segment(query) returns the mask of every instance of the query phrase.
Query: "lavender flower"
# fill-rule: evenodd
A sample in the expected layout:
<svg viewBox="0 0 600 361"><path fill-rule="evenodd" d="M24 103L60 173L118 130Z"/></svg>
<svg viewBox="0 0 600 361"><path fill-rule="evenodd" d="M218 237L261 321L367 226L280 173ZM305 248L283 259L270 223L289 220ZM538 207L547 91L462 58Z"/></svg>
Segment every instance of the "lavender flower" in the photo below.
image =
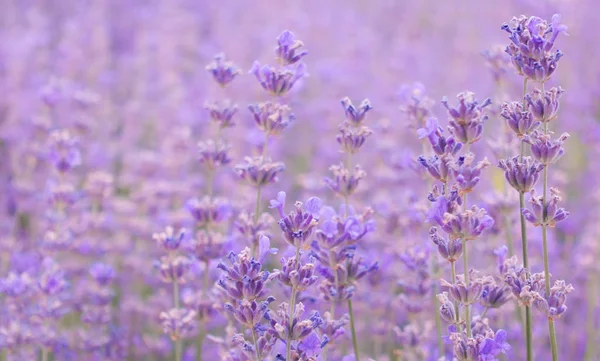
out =
<svg viewBox="0 0 600 361"><path fill-rule="evenodd" d="M490 217L484 209L477 206L472 206L471 208L463 212L453 214L449 213L445 213L443 217L443 223L440 225L442 230L448 233L453 238L460 238L468 241L477 239L481 235L483 231L489 228L494 224L494 220Z"/></svg>
<svg viewBox="0 0 600 361"><path fill-rule="evenodd" d="M506 121L506 123L511 130L520 138L521 138L535 130L542 122L535 120L531 112L522 108L524 107L521 102L513 101L515 102L504 103L500 114Z"/></svg>
<svg viewBox="0 0 600 361"><path fill-rule="evenodd" d="M263 89L276 96L282 96L289 92L298 81L307 75L306 71L306 67L303 62L299 64L294 68L287 68L279 69L266 65L261 67L259 62L255 61L249 72L255 76Z"/></svg>
<svg viewBox="0 0 600 361"><path fill-rule="evenodd" d="M543 94L541 90L535 89L524 97L532 114L537 121L546 123L556 119L558 115L559 105L559 99L565 91L560 87L556 88L552 88Z"/></svg>
<svg viewBox="0 0 600 361"><path fill-rule="evenodd" d="M308 50L301 49L304 45L302 41L295 39L295 35L291 31L287 30L278 36L277 41L277 46L275 49L276 57L282 65L290 65L295 63L299 61L308 54Z"/></svg>
<svg viewBox="0 0 600 361"><path fill-rule="evenodd" d="M307 248L312 233L314 228L318 223L319 218L318 214L322 206L322 202L319 198L315 197L310 198L306 203L306 208L304 211L302 202L295 202L295 209L286 216L284 212L285 200L286 196L284 192L279 192L277 200L271 200L271 208L276 208L281 218L278 223L282 231L282 234L285 240L296 248Z"/></svg>
<svg viewBox="0 0 600 361"><path fill-rule="evenodd" d="M464 305L470 305L478 302L483 292L485 283L489 282L489 278L473 278L472 276L468 286L460 274L454 284L442 280L442 286L448 288L448 291L451 297L458 302Z"/></svg>
<svg viewBox="0 0 600 361"><path fill-rule="evenodd" d="M474 158L474 153L466 153L468 154L458 157L456 160L451 166L452 173L457 185L458 185L459 195L470 193L479 182L481 173L481 170L489 166L490 164L486 158L476 164L473 164Z"/></svg>
<svg viewBox="0 0 600 361"><path fill-rule="evenodd" d="M290 108L286 105L270 102L266 102L262 103L249 105L249 109L252 114L256 124L264 133L271 135L276 135L289 126L295 119L295 117Z"/></svg>
<svg viewBox="0 0 600 361"><path fill-rule="evenodd" d="M357 127L352 127L343 124L339 128L339 133L336 138L337 142L341 145L343 150L348 153L353 154L357 153L365 142L368 137L373 134L372 130L367 127L363 126Z"/></svg>
<svg viewBox="0 0 600 361"><path fill-rule="evenodd" d="M188 337L194 331L196 324L196 312L192 310L182 309L170 309L169 311L160 313L160 319L162 323L164 333L168 335L173 341Z"/></svg>
<svg viewBox="0 0 600 361"><path fill-rule="evenodd" d="M160 248L168 252L172 252L178 250L185 238L186 234L186 229L179 229L176 233L174 227L167 226L164 232L158 233L154 233L152 237L155 242L157 243Z"/></svg>
<svg viewBox="0 0 600 361"><path fill-rule="evenodd" d="M568 293L572 292L574 289L572 285L568 283L568 286L564 280L557 280L551 289L550 294L544 297L538 293L534 294L534 299L533 303L536 307L539 310L547 317L554 320L560 318L567 310L566 302Z"/></svg>
<svg viewBox="0 0 600 361"><path fill-rule="evenodd" d="M431 227L429 231L430 237L433 243L437 245L438 252L442 257L450 262L455 262L462 254L462 239L458 238L450 239L451 240L441 237L438 233L436 227Z"/></svg>
<svg viewBox="0 0 600 361"><path fill-rule="evenodd" d="M204 227L208 225L222 222L228 219L231 215L232 211L231 206L227 200L223 198L213 198L206 196L201 199L193 198L186 201L185 206L186 210L191 214L195 221L197 227Z"/></svg>
<svg viewBox="0 0 600 361"><path fill-rule="evenodd" d="M356 126L361 126L367 114L372 108L370 101L368 99L364 99L358 108L353 105L351 100L347 96L340 101L344 109L345 113L346 122L351 125Z"/></svg>
<svg viewBox="0 0 600 361"><path fill-rule="evenodd" d="M61 130L57 130L50 133L49 140L49 149L48 158L49 160L59 172L64 173L80 165L81 163L81 156L78 139L71 134L66 128Z"/></svg>
<svg viewBox="0 0 600 361"><path fill-rule="evenodd" d="M523 157L521 158L516 156L514 157L499 161L499 167L504 170L506 181L516 190L521 193L529 192L535 185L539 179L541 171L545 166L537 162L531 157Z"/></svg>
<svg viewBox="0 0 600 361"><path fill-rule="evenodd" d="M244 162L238 165L234 168L235 172L243 179L251 185L257 187L273 183L278 181L278 175L285 169L285 165L280 162L272 162L270 158L258 157L245 157Z"/></svg>
<svg viewBox="0 0 600 361"><path fill-rule="evenodd" d="M358 186L361 179L362 179L366 176L366 172L357 164L352 171L347 169L341 164L339 165L333 165L329 168L335 178L325 178L325 182L333 192L343 197L349 196L353 194Z"/></svg>
<svg viewBox="0 0 600 361"><path fill-rule="evenodd" d="M565 219L569 216L569 212L564 209L559 207L558 205L561 200L560 193L554 188L550 188L550 196L546 201L545 205L543 201L543 196L536 197L534 189L530 192L531 196L529 200L531 206L531 210L523 209L522 212L526 220L537 226L545 225L553 228L557 223Z"/></svg>
<svg viewBox="0 0 600 361"><path fill-rule="evenodd" d="M482 113L483 108L491 104L491 100L487 97L480 106L472 92L464 92L457 95L459 105L455 108L451 108L448 104L447 98L442 99L442 103L446 108L450 117L449 122L448 129L452 135L462 143L469 144L476 142L482 136L483 128L483 123L488 117Z"/></svg>
<svg viewBox="0 0 600 361"><path fill-rule="evenodd" d="M233 120L234 115L236 114L238 109L237 105L233 104L229 101L225 101L221 102L206 102L204 106L205 109L208 110L211 120L215 123L222 129L229 128L235 126L235 122Z"/></svg>
<svg viewBox="0 0 600 361"><path fill-rule="evenodd" d="M564 153L564 149L562 146L566 140L571 136L567 133L563 133L557 140L552 140L550 134L545 134L537 131L523 139L523 141L531 145L531 154L537 161L546 166L556 162Z"/></svg>
<svg viewBox="0 0 600 361"><path fill-rule="evenodd" d="M214 57L213 62L206 66L206 70L210 72L214 79L220 86L225 87L233 81L236 76L240 74L240 70L231 62L225 60L225 54L219 54Z"/></svg>
<svg viewBox="0 0 600 361"><path fill-rule="evenodd" d="M219 167L225 165L229 164L231 161L229 154L230 147L224 141L220 140L215 141L211 140L203 141L198 143L198 158L199 162L205 166L209 170L213 171Z"/></svg>

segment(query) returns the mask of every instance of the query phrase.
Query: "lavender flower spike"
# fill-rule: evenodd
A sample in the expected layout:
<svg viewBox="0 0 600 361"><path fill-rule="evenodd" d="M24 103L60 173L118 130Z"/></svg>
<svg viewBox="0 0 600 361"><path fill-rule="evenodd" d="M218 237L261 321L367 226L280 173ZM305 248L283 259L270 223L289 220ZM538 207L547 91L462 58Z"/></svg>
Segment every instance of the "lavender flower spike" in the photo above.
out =
<svg viewBox="0 0 600 361"><path fill-rule="evenodd" d="M304 45L302 41L295 39L295 35L289 30L286 30L278 36L277 41L277 46L275 49L276 58L279 60L282 65L290 65L295 63L299 61L308 54L308 50L301 49Z"/></svg>
<svg viewBox="0 0 600 361"><path fill-rule="evenodd" d="M536 226L545 225L549 227L554 227L556 223L565 219L571 214L563 208L560 208L558 205L561 200L560 193L556 188L550 188L550 196L546 201L545 206L543 203L543 196L535 197L535 190L531 190L531 196L529 200L531 204L531 211L527 209L523 209L522 212L524 216L528 221Z"/></svg>
<svg viewBox="0 0 600 361"><path fill-rule="evenodd" d="M475 98L475 94L467 91L457 95L459 103L457 107L453 108L449 106L446 96L441 101L448 111L448 115L450 116L448 128L452 135L461 142L466 144L470 144L475 142L481 138L483 131L483 122L487 120L487 116L483 114L483 108L491 104L491 100L487 98L480 104Z"/></svg>
<svg viewBox="0 0 600 361"><path fill-rule="evenodd" d="M210 72L214 79L220 86L224 87L233 81L236 76L240 74L240 70L231 62L225 60L225 55L221 53L215 56L213 62L206 66L206 70Z"/></svg>
<svg viewBox="0 0 600 361"><path fill-rule="evenodd" d="M358 108L355 107L349 97L346 97L340 100L345 112L346 121L350 124L354 126L358 126L362 125L367 113L372 109L371 103L368 99L364 99Z"/></svg>
<svg viewBox="0 0 600 361"><path fill-rule="evenodd" d="M303 62L299 64L294 68L289 68L279 69L266 65L261 67L259 62L255 61L252 67L249 71L249 73L255 75L262 88L272 94L278 96L284 95L290 91L296 83L299 80L307 75L306 71L306 67Z"/></svg>
<svg viewBox="0 0 600 361"><path fill-rule="evenodd" d="M518 156L499 161L499 167L504 171L506 180L516 191L523 193L529 192L535 185L539 179L540 173L544 166L542 164L538 163L531 157L522 157L522 159Z"/></svg>
<svg viewBox="0 0 600 361"><path fill-rule="evenodd" d="M547 165L555 163L565 152L562 146L566 140L571 136L567 133L563 133L557 140L552 140L550 134L546 134L536 131L531 136L524 137L523 141L531 145L531 154L537 161L546 166Z"/></svg>

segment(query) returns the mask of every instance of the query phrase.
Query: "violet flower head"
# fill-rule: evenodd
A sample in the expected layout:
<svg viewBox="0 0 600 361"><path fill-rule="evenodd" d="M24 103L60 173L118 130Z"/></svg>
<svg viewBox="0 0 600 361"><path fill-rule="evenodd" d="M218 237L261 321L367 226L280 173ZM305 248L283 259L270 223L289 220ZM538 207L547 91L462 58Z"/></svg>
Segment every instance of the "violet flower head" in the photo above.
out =
<svg viewBox="0 0 600 361"><path fill-rule="evenodd" d="M289 106L271 102L266 102L262 103L254 104L247 106L252 114L256 124L263 132L269 135L276 135L289 126L295 119L295 115L291 111Z"/></svg>
<svg viewBox="0 0 600 361"><path fill-rule="evenodd" d="M506 51L510 56L513 64L518 74L537 82L545 82L551 77L556 69L558 61L563 55L560 50L552 51L555 41L560 33L566 33L566 26L560 24L560 15L554 15L550 24L546 21L538 17L529 17L523 16L513 18L510 24L504 24L501 28L510 34L509 38L512 42L506 47Z"/></svg>
<svg viewBox="0 0 600 361"><path fill-rule="evenodd" d="M220 86L224 87L231 83L237 75L241 73L239 68L236 67L232 62L225 59L225 55L221 53L215 56L213 62L206 66L206 70L210 72L214 79Z"/></svg>
<svg viewBox="0 0 600 361"><path fill-rule="evenodd" d="M543 203L543 196L535 197L535 190L531 190L531 195L529 202L531 205L531 210L523 208L522 213L527 221L531 223L535 226L545 225L549 227L555 227L556 223L566 219L570 213L563 208L559 207L559 204L561 200L560 193L556 188L550 188L550 195L546 200L546 204Z"/></svg>
<svg viewBox="0 0 600 361"><path fill-rule="evenodd" d="M535 89L524 97L528 105L529 109L535 119L540 122L549 122L556 119L558 115L559 105L559 101L564 91L561 87L554 87L544 93L539 89Z"/></svg>
<svg viewBox="0 0 600 361"><path fill-rule="evenodd" d="M249 72L255 76L263 89L273 95L280 96L284 95L289 92L298 81L299 80L307 75L306 71L306 67L304 63L300 63L296 66L277 69L271 66L265 65L261 67L259 62L255 61Z"/></svg>
<svg viewBox="0 0 600 361"><path fill-rule="evenodd" d="M552 287L548 296L544 297L539 293L535 294L534 306L550 319L559 319L567 310L566 302L568 293L574 290L573 286L570 284L566 284L565 280L556 280L554 285Z"/></svg>
<svg viewBox="0 0 600 361"><path fill-rule="evenodd" d="M295 289L298 291L304 291L309 287L316 283L318 277L315 273L315 268L314 259L312 258L306 263L299 265L295 257L281 258L282 269L278 271L278 279L282 284Z"/></svg>
<svg viewBox="0 0 600 361"><path fill-rule="evenodd" d="M275 50L276 57L282 65L290 65L295 63L299 61L308 54L308 51L302 48L305 44L301 41L296 39L294 34L290 30L286 30L278 36L277 41L277 46Z"/></svg>
<svg viewBox="0 0 600 361"><path fill-rule="evenodd" d="M445 238L439 235L436 227L430 227L429 234L431 239L433 243L437 246L438 252L442 257L450 262L455 262L462 254L462 239L458 238L450 239Z"/></svg>
<svg viewBox="0 0 600 361"><path fill-rule="evenodd" d="M229 155L230 147L225 141L221 140L213 141L215 140L207 140L198 142L198 159L199 163L206 167L208 170L213 171L222 166L230 163L231 159Z"/></svg>
<svg viewBox="0 0 600 361"><path fill-rule="evenodd" d="M345 314L338 319L334 319L329 311L323 314L323 323L320 327L322 334L326 336L329 340L334 341L345 333L344 329L349 322L349 318L348 314Z"/></svg>
<svg viewBox="0 0 600 361"><path fill-rule="evenodd" d="M468 153L457 158L455 162L451 164L451 170L459 191L459 195L469 194L479 182L482 169L487 167L492 164L485 158L476 164L473 164L475 158L473 153Z"/></svg>
<svg viewBox="0 0 600 361"><path fill-rule="evenodd" d="M358 165L355 166L353 170L348 170L341 164L339 165L331 165L330 170L333 174L333 178L325 178L324 180L328 187L335 193L343 197L349 196L355 192L361 180L366 176L366 172Z"/></svg>
<svg viewBox="0 0 600 361"><path fill-rule="evenodd" d="M544 274L542 273L528 274L528 270L524 268L517 269L509 269L504 277L504 281L509 287L515 297L521 305L531 306L536 298L536 295L544 291Z"/></svg>
<svg viewBox="0 0 600 361"><path fill-rule="evenodd" d="M485 283L489 282L489 277L471 279L468 285L466 284L462 275L458 275L455 283L453 284L443 280L441 281L442 286L447 288L450 296L456 301L464 305L469 305L478 302L483 292Z"/></svg>
<svg viewBox="0 0 600 361"><path fill-rule="evenodd" d="M285 169L285 165L280 162L272 162L270 158L258 156L259 157L245 157L243 163L237 165L234 169L238 176L254 187L258 187L277 182L278 180L278 175Z"/></svg>
<svg viewBox="0 0 600 361"><path fill-rule="evenodd" d="M492 278L488 278L484 285L480 300L480 304L484 307L489 308L499 308L505 304L512 299L512 294L510 289L507 285L503 284L497 284Z"/></svg>
<svg viewBox="0 0 600 361"><path fill-rule="evenodd" d="M227 248L230 244L222 233L203 230L197 230L192 247L192 251L197 259L206 263L211 260L218 259L226 254Z"/></svg>
<svg viewBox="0 0 600 361"><path fill-rule="evenodd" d="M29 273L24 272L20 273L11 272L5 277L0 279L0 292L9 297L13 298L17 298L26 295L33 290L34 280Z"/></svg>
<svg viewBox="0 0 600 361"><path fill-rule="evenodd" d="M285 197L283 199L283 204L277 203L282 199L278 195L278 200L271 201L272 207L275 203L281 218L278 223L282 231L282 235L288 243L297 248L307 249L310 246L308 242L316 225L318 225L319 213L322 206L322 202L319 198L315 197L310 198L306 203L304 208L302 202L296 202L294 206L295 209L286 216L283 212Z"/></svg>
<svg viewBox="0 0 600 361"><path fill-rule="evenodd" d="M272 297L268 297L265 301L259 302L255 300L251 301L244 299L237 305L235 305L229 303L225 304L224 308L233 315L238 322L247 327L253 329L265 317L268 312L269 304L276 300Z"/></svg>
<svg viewBox="0 0 600 361"><path fill-rule="evenodd" d="M79 148L79 140L66 129L62 129L53 131L49 134L49 146L48 159L60 173L64 173L80 165L81 165L81 154Z"/></svg>
<svg viewBox="0 0 600 361"><path fill-rule="evenodd" d="M289 307L288 303L281 303L276 313L276 318L272 315L268 314L267 318L270 322L271 326L275 331L281 340L299 341L310 335L313 331L323 324L323 321L318 312L314 311L307 319L302 319L305 309L303 303L299 303L295 305L294 312L290 320Z"/></svg>
<svg viewBox="0 0 600 361"><path fill-rule="evenodd" d="M341 145L343 150L348 153L353 154L357 153L363 145L368 137L373 134L373 131L369 128L365 126L355 127L351 127L344 123L339 128L339 133L336 137L337 142Z"/></svg>
<svg viewBox="0 0 600 361"><path fill-rule="evenodd" d="M42 272L39 277L38 284L40 291L49 296L55 296L61 293L67 289L68 285L66 278L65 272L59 268L58 264L51 259L47 257L43 262L43 268Z"/></svg>
<svg viewBox="0 0 600 361"><path fill-rule="evenodd" d="M168 335L173 341L189 337L195 329L197 323L195 311L181 308L182 309L172 309L166 312L161 312L160 317L159 315L163 328L163 332Z"/></svg>
<svg viewBox="0 0 600 361"><path fill-rule="evenodd" d="M448 129L453 136L461 142L465 144L472 144L481 138L483 131L483 124L488 116L483 114L483 109L487 106L491 104L491 100L487 98L480 104L475 98L475 94L467 91L458 94L457 96L459 103L455 108L449 107L447 98L444 97L441 102L447 109L449 117L449 122Z"/></svg>
<svg viewBox="0 0 600 361"><path fill-rule="evenodd" d="M474 204L471 208L464 211L453 214L449 213L444 213L441 229L450 235L451 238L460 238L469 241L477 239L482 234L484 230L491 228L495 221L487 214L486 210L475 205Z"/></svg>
<svg viewBox="0 0 600 361"><path fill-rule="evenodd" d="M169 252L177 251L182 244L185 239L186 233L186 229L181 228L176 233L174 228L170 226L166 227L164 232L156 233L153 234L152 238L158 245L162 250Z"/></svg>
<svg viewBox="0 0 600 361"><path fill-rule="evenodd" d="M442 293L438 294L437 293L436 297L440 303L439 312L442 319L446 322L452 324L457 324L460 322L456 318L456 310L453 302L449 300L447 291Z"/></svg>
<svg viewBox="0 0 600 361"><path fill-rule="evenodd" d="M349 124L353 126L361 126L367 114L372 108L370 101L368 99L364 99L358 108L355 107L349 97L346 97L341 100L341 103L344 109L346 121Z"/></svg>
<svg viewBox="0 0 600 361"><path fill-rule="evenodd" d="M519 192L524 193L529 192L535 185L539 179L540 173L544 167L544 165L536 161L531 157L522 157L522 159L518 156L499 161L499 167L504 170L505 178L512 187Z"/></svg>
<svg viewBox="0 0 600 361"><path fill-rule="evenodd" d="M456 361L497 361L500 354L505 354L511 348L507 341L508 337L507 332L501 329L495 332L487 326L482 333L475 333L472 338L468 338L463 332L452 332L449 338L454 345L453 350L453 355Z"/></svg>
<svg viewBox="0 0 600 361"><path fill-rule="evenodd" d="M116 273L114 269L111 265L104 263L99 262L94 264L90 267L89 273L100 286L107 286L116 278Z"/></svg>
<svg viewBox="0 0 600 361"><path fill-rule="evenodd" d="M427 96L425 87L421 82L408 85L403 85L400 90L399 95L400 101L402 104L400 108L402 112L406 115L411 125L418 127L422 127L426 121L426 120L431 114L431 109L434 104L434 100Z"/></svg>
<svg viewBox="0 0 600 361"><path fill-rule="evenodd" d="M486 61L486 65L491 71L495 82L499 82L503 78L507 71L511 66L511 59L505 51L505 48L502 46L494 46L496 47L482 51L482 55Z"/></svg>
<svg viewBox="0 0 600 361"><path fill-rule="evenodd" d="M174 283L183 284L187 282L190 276L190 271L192 267L192 261L188 257L182 256L171 255L162 257L154 264L159 271L161 281L168 283Z"/></svg>
<svg viewBox="0 0 600 361"><path fill-rule="evenodd" d="M417 132L419 139L428 138L429 141L435 154L441 157L446 157L450 155L456 155L462 148L463 144L457 141L451 136L445 137L443 134L443 129L439 126L436 118L429 118L424 128L419 128Z"/></svg>
<svg viewBox="0 0 600 361"><path fill-rule="evenodd" d="M251 244L256 248L258 248L260 240L263 236L270 237L270 232L271 226L274 221L273 217L268 213L263 213L258 217L258 221L256 223L251 214L247 212L241 212L234 222L234 227L238 234L247 244Z"/></svg>
<svg viewBox="0 0 600 361"><path fill-rule="evenodd" d="M531 154L537 161L546 166L554 163L565 153L563 146L564 142L571 136L567 133L562 133L560 137L555 140L551 140L551 134L546 134L536 131L531 136L527 136L522 140L531 145Z"/></svg>
<svg viewBox="0 0 600 361"><path fill-rule="evenodd" d="M218 281L218 285L224 289L229 297L233 300L240 300L244 299L250 301L264 297L267 293L266 285L272 280L277 277L277 273L272 274L262 269L262 263L269 253L275 253L276 249L270 248L270 240L266 237L261 237L261 242L259 250L259 259L251 258L251 250L246 248L236 255L232 251L227 257L231 266L227 266L222 262L218 264L217 268L221 269L224 273L223 277Z"/></svg>
<svg viewBox="0 0 600 361"><path fill-rule="evenodd" d="M230 204L226 199L217 197L218 198L213 198L206 196L201 199L195 198L189 199L185 204L186 210L191 214L195 221L197 227L203 227L210 224L216 224L226 220L232 215L232 208Z"/></svg>
<svg viewBox="0 0 600 361"><path fill-rule="evenodd" d="M211 120L216 124L222 129L229 128L235 126L235 123L233 119L234 115L236 114L238 109L237 105L233 104L229 101L217 102L209 102L207 101L204 106L205 109L208 110Z"/></svg>
<svg viewBox="0 0 600 361"><path fill-rule="evenodd" d="M514 102L503 103L500 115L505 119L508 126L519 138L521 138L530 133L539 126L542 122L535 120L531 112L523 109L523 106L521 102L513 101Z"/></svg>

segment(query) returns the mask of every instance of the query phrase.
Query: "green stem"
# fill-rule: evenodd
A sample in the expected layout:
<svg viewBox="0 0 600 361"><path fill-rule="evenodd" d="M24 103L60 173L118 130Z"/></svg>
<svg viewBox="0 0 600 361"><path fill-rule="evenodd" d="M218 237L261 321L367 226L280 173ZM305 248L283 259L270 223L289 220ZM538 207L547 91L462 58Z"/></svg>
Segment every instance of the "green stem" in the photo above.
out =
<svg viewBox="0 0 600 361"><path fill-rule="evenodd" d="M359 352L357 338L356 334L354 318L352 304L352 300L348 298L348 308L350 319L350 323L352 338L354 352L355 358L356 361L359 361Z"/></svg>
<svg viewBox="0 0 600 361"><path fill-rule="evenodd" d="M261 196L261 187L259 184L257 187L257 192L255 209L254 218L254 225L256 226L258 223L260 210ZM252 255L255 256L256 250L256 244L258 240L253 240L252 245Z"/></svg>
<svg viewBox="0 0 600 361"><path fill-rule="evenodd" d="M48 361L50 356L50 351L45 347L43 347L41 351L41 361Z"/></svg>
<svg viewBox="0 0 600 361"><path fill-rule="evenodd" d="M597 286L598 282L597 279L597 275L593 274L588 281L588 305L586 322L587 338L586 350L585 352L584 361L592 361L596 355L596 329L594 324L595 316L595 308L597 304L597 299L598 295Z"/></svg>
<svg viewBox="0 0 600 361"><path fill-rule="evenodd" d="M558 359L558 351L555 326L554 321L554 320L550 318L548 318L548 324L551 343L551 347L552 357L553 361L557 361Z"/></svg>
<svg viewBox="0 0 600 361"><path fill-rule="evenodd" d="M444 356L444 345L442 335L443 337L441 317L439 311L438 311L440 306L437 297L438 292L439 294L439 287L436 281L434 284L433 301L434 299L434 310L436 329L437 335L438 351L440 356Z"/></svg>
<svg viewBox="0 0 600 361"><path fill-rule="evenodd" d="M463 259L464 275L465 283L468 287L470 280L469 280L468 257L467 246L467 242L463 237L462 241L463 249ZM465 322L467 334L467 338L472 338L471 320L470 309L470 303L465 306Z"/></svg>
<svg viewBox="0 0 600 361"><path fill-rule="evenodd" d="M182 351L182 342L181 338L177 335L177 337L174 342L174 361L181 361ZM176 279L173 282L173 304L175 309L179 309L180 305L179 300L179 285Z"/></svg>
<svg viewBox="0 0 600 361"><path fill-rule="evenodd" d="M451 261L451 269L452 285L456 284L456 270L455 261ZM458 304L454 299L453 302L455 310L456 320L459 324L460 325L460 310L458 306ZM462 332L462 327L463 326L459 326L461 330Z"/></svg>
<svg viewBox="0 0 600 361"><path fill-rule="evenodd" d="M289 307L289 325L290 329L288 331L288 336L286 342L286 360L291 360L291 349L292 335L294 322L293 318L294 318L295 307L296 303L297 290L295 286L292 286L291 297ZM295 267L298 271L300 260L299 261L300 252L300 247L296 247L295 260Z"/></svg>
<svg viewBox="0 0 600 361"><path fill-rule="evenodd" d="M255 328L253 325L252 329L252 333L254 345L255 349L256 361L262 361L260 355L258 348L257 337Z"/></svg>

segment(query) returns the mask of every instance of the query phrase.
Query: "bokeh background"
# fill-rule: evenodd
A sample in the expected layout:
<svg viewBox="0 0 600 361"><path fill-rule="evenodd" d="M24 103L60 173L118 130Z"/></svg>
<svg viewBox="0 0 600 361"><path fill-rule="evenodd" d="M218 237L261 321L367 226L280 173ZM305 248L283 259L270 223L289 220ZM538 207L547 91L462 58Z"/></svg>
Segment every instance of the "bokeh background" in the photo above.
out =
<svg viewBox="0 0 600 361"><path fill-rule="evenodd" d="M340 203L322 183L330 165L342 159L334 136L344 115L338 101L347 95L357 103L367 97L373 105L368 124L375 132L356 159L369 173L356 197L356 206L373 207L378 231L360 246L366 257L380 262L380 270L357 301L358 327L366 354L378 360L390 360L395 328L413 319L397 292L389 292L397 281L414 279L397 257L412 247L429 245L424 219L429 191L414 160L423 152L414 125L402 110L410 100L409 94L420 82L433 102L433 112L443 123L447 116L439 101L470 89L481 100L489 96L493 100L484 140L473 148L478 157L487 156L494 166L487 169L475 202L493 207L495 194L505 187L489 144L505 128L497 113L501 102L521 98L522 82L506 62L496 68L482 55L485 50L497 55L508 43L508 34L499 27L517 14L536 15L546 19L559 12L570 36L560 36L556 46L566 54L549 86L562 86L566 91L561 100L560 117L551 127L557 133L570 132L566 155L552 171L549 182L560 189L570 217L551 231L552 274L576 286L569 298L569 311L557 324L562 360L600 360L598 301L600 295L598 189L600 138L600 43L597 34L599 4L596 0L422 1L382 0L373 1L331 0L314 1L158 0L29 1L0 0L0 217L1 277L23 270L47 254L42 248L48 181L53 176L43 157L48 132L57 128L69 128L79 136L83 163L72 175L75 183L84 190L91 174L104 171L113 178L110 200L101 216L86 214L85 207L76 212L79 228L72 250L56 256L59 263L76 274L98 260L112 264L117 271L113 317L124 359L167 359L170 345L156 319L168 289L154 279L152 234L171 224L184 225L187 213L169 202L202 195L206 180L196 161L196 143L213 135L204 101L231 98L239 105L236 128L227 133L234 163L253 153L263 139L245 105L269 99L249 71L253 61L272 64L275 39L286 28L303 41L310 54L304 59L309 74L284 98L296 115L296 121L269 145L269 155L288 166L277 184L264 189L264 202L285 189L289 200L318 196L332 206ZM230 169L218 173L215 192L228 198L236 209L252 209L255 195ZM204 67L221 51L243 71L226 90L214 83ZM492 250L507 241L499 228L474 247L473 265L485 269L494 263ZM42 99L50 84L78 90L82 106L60 101L50 110ZM435 350L435 332L427 326L435 310L432 305L418 315L420 348ZM545 320L537 314L535 333L537 360L549 360ZM506 360L524 360L518 322L500 318L511 331L513 349ZM542 270L540 233L530 227L533 270ZM79 325L77 320L67 322L67 339L74 342ZM216 316L210 325L216 336L222 337L223 321ZM218 360L218 347L207 341L205 353ZM274 227L274 243L285 252L285 246ZM513 241L518 248L518 223L514 223ZM238 240L230 245L237 252L246 245ZM86 283L72 280L74 294ZM219 279L219 270L210 269L211 281ZM425 358L433 360L436 353L427 351ZM4 328L10 318L4 308Z"/></svg>

